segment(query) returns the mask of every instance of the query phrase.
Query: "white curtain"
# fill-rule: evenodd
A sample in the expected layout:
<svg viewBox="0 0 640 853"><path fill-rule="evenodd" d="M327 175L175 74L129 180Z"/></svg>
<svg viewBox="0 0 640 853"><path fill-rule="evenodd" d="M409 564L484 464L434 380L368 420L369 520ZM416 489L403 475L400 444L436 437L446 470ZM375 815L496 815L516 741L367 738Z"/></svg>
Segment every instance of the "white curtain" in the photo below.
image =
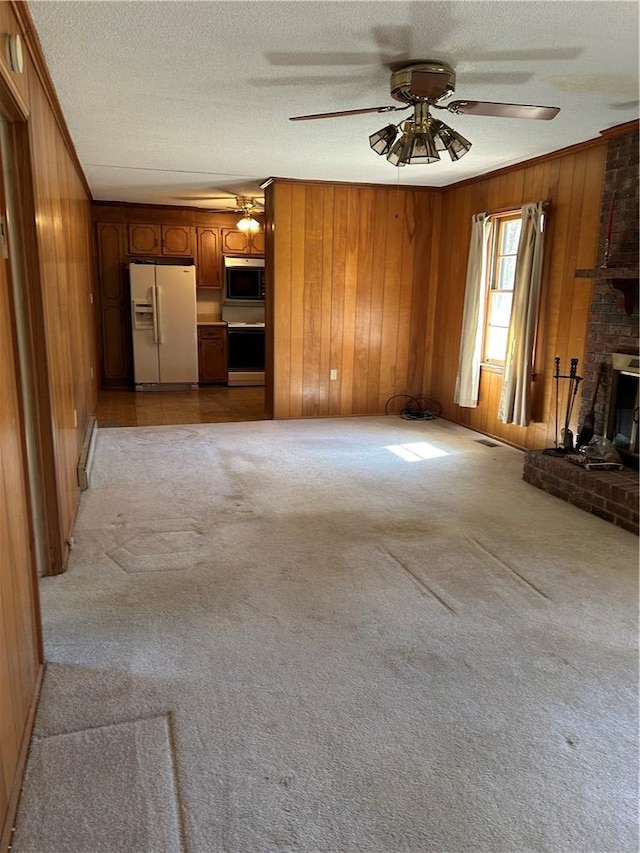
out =
<svg viewBox="0 0 640 853"><path fill-rule="evenodd" d="M458 371L454 399L455 403L463 407L476 407L478 403L478 394L484 330L484 321L486 298L489 240L491 232L491 221L487 213L481 213L473 216L468 264Z"/></svg>
<svg viewBox="0 0 640 853"><path fill-rule="evenodd" d="M528 426L530 419L533 355L539 310L543 259L543 239L544 203L526 204L522 209L522 225L516 262L513 300L509 328L503 380L498 416L502 422Z"/></svg>

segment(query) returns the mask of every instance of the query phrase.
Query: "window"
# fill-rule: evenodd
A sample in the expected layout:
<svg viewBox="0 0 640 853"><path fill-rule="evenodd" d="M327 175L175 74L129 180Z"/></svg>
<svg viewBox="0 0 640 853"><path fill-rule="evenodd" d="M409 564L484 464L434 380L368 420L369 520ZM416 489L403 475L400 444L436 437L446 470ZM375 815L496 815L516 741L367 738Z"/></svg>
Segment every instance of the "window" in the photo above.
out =
<svg viewBox="0 0 640 853"><path fill-rule="evenodd" d="M522 223L521 213L507 214L493 217L493 235L490 253L484 341L482 361L486 364L504 366L513 296L517 253Z"/></svg>
<svg viewBox="0 0 640 853"><path fill-rule="evenodd" d="M541 293L544 250L544 209L548 202L525 203L520 210L501 214L477 213L472 218L458 367L454 397L456 405L472 408L477 407L482 364L499 366L504 372L498 416L502 422L527 426L530 421L534 356Z"/></svg>

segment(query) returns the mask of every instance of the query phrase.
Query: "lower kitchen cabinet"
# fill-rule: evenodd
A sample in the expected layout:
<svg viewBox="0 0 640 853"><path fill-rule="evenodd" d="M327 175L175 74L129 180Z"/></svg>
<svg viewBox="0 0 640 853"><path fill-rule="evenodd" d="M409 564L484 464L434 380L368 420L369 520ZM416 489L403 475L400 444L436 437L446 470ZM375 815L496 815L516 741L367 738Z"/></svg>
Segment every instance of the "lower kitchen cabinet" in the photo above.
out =
<svg viewBox="0 0 640 853"><path fill-rule="evenodd" d="M200 325L198 330L199 383L227 383L227 326Z"/></svg>

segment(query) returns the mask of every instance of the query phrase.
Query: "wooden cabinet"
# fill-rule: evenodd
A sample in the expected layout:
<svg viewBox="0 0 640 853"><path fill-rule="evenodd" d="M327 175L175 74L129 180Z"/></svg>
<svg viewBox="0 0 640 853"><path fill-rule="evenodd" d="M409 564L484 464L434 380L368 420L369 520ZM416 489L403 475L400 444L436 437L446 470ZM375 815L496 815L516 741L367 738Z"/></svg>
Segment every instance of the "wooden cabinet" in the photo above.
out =
<svg viewBox="0 0 640 853"><path fill-rule="evenodd" d="M263 256L265 251L265 235L263 229L250 235L250 244L251 254Z"/></svg>
<svg viewBox="0 0 640 853"><path fill-rule="evenodd" d="M98 267L99 303L101 346L102 385L106 387L121 387L130 385L133 379L130 315L127 266L124 260L126 235L124 224L114 223L96 223L96 234Z"/></svg>
<svg viewBox="0 0 640 853"><path fill-rule="evenodd" d="M162 256L174 256L193 257L194 253L193 228L188 226L161 225L162 243Z"/></svg>
<svg viewBox="0 0 640 853"><path fill-rule="evenodd" d="M196 276L197 286L202 287L221 288L221 282L220 229L199 226L196 230Z"/></svg>
<svg viewBox="0 0 640 853"><path fill-rule="evenodd" d="M198 343L199 379L200 383L227 383L227 326L198 326Z"/></svg>
<svg viewBox="0 0 640 853"><path fill-rule="evenodd" d="M158 257L194 257L194 230L191 226L177 225L143 224L136 223L128 225L128 254Z"/></svg>
<svg viewBox="0 0 640 853"><path fill-rule="evenodd" d="M129 224L128 229L128 250L130 254L136 254L158 256L161 254L161 226L154 224Z"/></svg>
<svg viewBox="0 0 640 853"><path fill-rule="evenodd" d="M239 231L237 228L221 228L222 253L232 255L263 255L265 243L263 230L252 233Z"/></svg>

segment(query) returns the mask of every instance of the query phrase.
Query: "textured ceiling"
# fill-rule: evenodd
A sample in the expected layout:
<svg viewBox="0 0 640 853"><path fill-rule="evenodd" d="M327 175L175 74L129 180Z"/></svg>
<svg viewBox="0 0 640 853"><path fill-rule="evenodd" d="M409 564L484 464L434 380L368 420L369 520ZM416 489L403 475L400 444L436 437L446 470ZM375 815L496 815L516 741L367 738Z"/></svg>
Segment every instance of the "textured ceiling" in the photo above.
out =
<svg viewBox="0 0 640 853"><path fill-rule="evenodd" d="M62 108L94 199L220 207L233 195L260 195L259 182L269 177L441 186L598 136L600 130L638 118L638 4L634 2L581 2L577 0L518 2L437 2L329 2L325 0L204 2L30 2L29 4ZM559 106L562 111L552 122L439 114L474 144L469 154L459 161L398 169L369 149L368 135L388 123L388 116L373 114L305 122L288 122L291 115L394 104L389 94L389 63L418 59L436 59L451 63L458 74L455 98ZM409 112L392 114L394 124Z"/></svg>

